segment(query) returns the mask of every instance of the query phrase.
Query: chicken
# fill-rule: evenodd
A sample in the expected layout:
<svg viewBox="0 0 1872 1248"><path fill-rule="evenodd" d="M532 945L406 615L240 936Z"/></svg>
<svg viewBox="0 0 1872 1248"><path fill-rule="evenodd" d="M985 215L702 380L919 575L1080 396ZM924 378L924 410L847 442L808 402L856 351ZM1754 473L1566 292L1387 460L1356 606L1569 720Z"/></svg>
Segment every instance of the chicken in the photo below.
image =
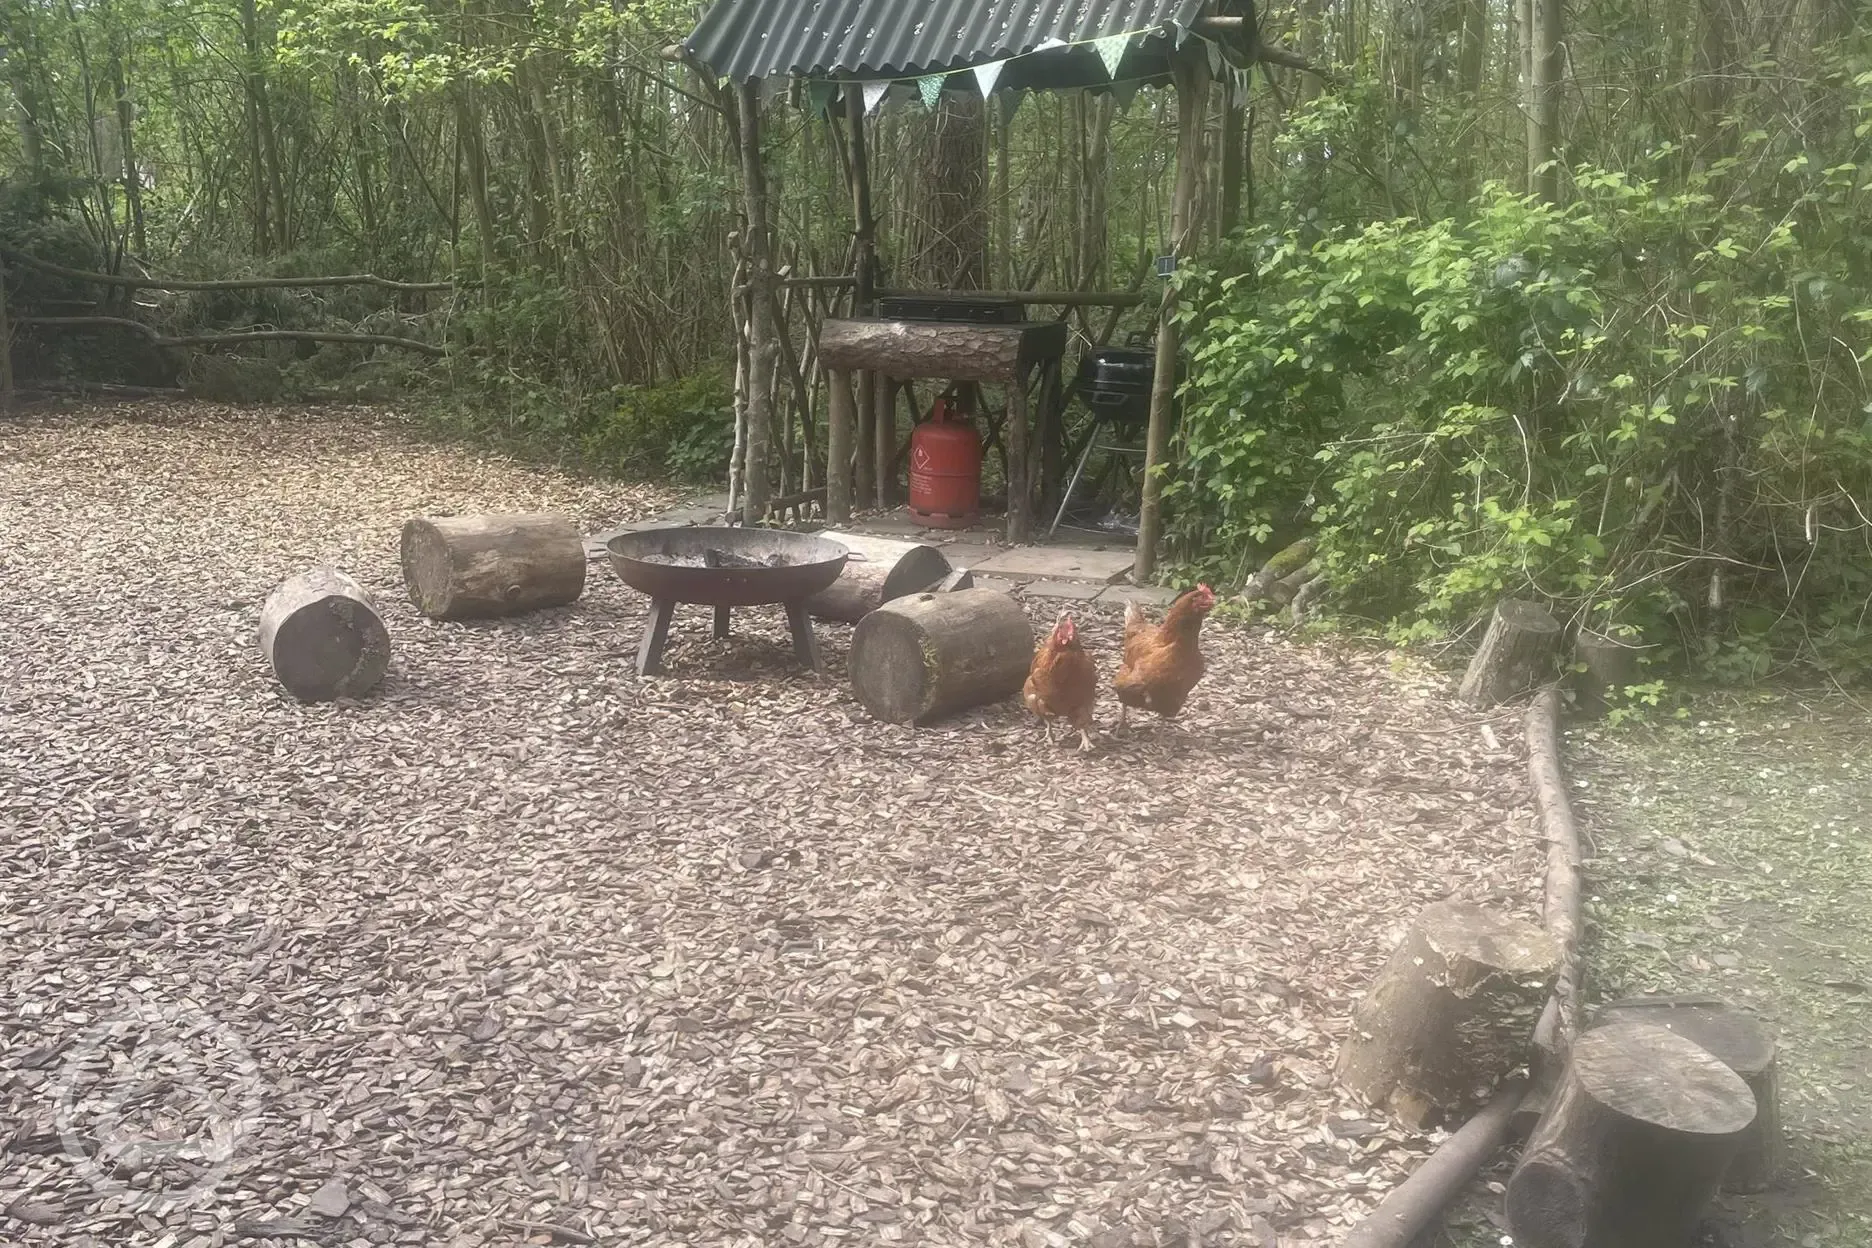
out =
<svg viewBox="0 0 1872 1248"><path fill-rule="evenodd" d="M1205 674L1205 662L1198 639L1204 618L1217 602L1214 593L1205 583L1183 593L1169 607L1161 623L1152 626L1136 602L1127 603L1121 663L1113 684L1121 705L1119 725L1124 726L1129 708L1139 708L1169 719L1179 714L1190 692Z"/></svg>
<svg viewBox="0 0 1872 1248"><path fill-rule="evenodd" d="M1071 615L1061 612L1048 638L1037 649L1022 693L1026 707L1041 718L1049 743L1053 740L1053 719L1060 718L1079 731L1081 752L1093 749L1088 733L1092 723L1098 688L1098 673L1094 662L1079 640Z"/></svg>

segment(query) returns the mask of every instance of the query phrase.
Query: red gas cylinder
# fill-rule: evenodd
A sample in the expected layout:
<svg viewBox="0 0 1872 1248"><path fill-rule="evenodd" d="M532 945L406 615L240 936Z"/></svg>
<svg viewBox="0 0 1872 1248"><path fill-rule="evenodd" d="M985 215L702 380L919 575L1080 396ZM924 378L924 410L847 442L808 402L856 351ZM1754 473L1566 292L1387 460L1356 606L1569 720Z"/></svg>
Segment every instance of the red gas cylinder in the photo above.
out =
<svg viewBox="0 0 1872 1248"><path fill-rule="evenodd" d="M955 413L946 398L938 398L930 420L918 424L912 433L910 446L908 513L917 521L936 528L967 528L979 519L982 458L981 438L968 415Z"/></svg>

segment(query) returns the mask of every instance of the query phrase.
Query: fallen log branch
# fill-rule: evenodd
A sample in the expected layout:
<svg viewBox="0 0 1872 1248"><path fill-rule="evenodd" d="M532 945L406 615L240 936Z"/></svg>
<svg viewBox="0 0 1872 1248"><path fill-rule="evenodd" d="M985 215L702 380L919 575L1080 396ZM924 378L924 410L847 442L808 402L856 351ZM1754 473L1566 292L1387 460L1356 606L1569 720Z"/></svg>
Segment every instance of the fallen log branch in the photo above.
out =
<svg viewBox="0 0 1872 1248"><path fill-rule="evenodd" d="M209 279L163 279L99 273L71 268L39 259L12 249L0 249L6 258L23 266L49 275L127 289L152 289L173 291L314 288L365 285L387 290L410 292L443 292L455 289L452 282L405 282L364 274L287 278Z"/></svg>
<svg viewBox="0 0 1872 1248"><path fill-rule="evenodd" d="M91 326L124 328L140 333L156 347L172 347L222 345L247 341L319 341L392 346L437 358L447 354L444 348L417 340L390 335L329 331L289 330L256 330L217 334L166 336L140 321L122 317L96 316L63 317L34 316L16 318L16 323L73 327Z"/></svg>
<svg viewBox="0 0 1872 1248"><path fill-rule="evenodd" d="M1581 966L1579 944L1582 921L1582 852L1560 765L1558 734L1561 694L1557 682L1544 686L1529 706L1525 718L1530 777L1539 824L1548 848L1542 920L1561 951L1560 969L1551 998L1535 1030L1536 1059L1546 1059L1557 1068L1580 1029Z"/></svg>
<svg viewBox="0 0 1872 1248"><path fill-rule="evenodd" d="M1456 1131L1401 1184L1386 1196L1375 1211L1343 1240L1340 1248L1400 1248L1415 1241L1418 1235L1433 1224L1465 1184L1483 1167L1499 1146L1526 1091L1525 1081L1513 1079L1504 1082L1488 1105Z"/></svg>

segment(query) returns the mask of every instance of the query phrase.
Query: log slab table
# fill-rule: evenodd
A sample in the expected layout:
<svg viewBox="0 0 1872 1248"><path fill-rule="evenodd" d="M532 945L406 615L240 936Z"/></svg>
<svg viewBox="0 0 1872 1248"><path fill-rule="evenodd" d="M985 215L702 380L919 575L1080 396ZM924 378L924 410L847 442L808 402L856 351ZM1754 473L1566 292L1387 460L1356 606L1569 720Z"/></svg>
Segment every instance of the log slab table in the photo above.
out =
<svg viewBox="0 0 1872 1248"><path fill-rule="evenodd" d="M1031 541L1034 521L1033 433L1056 438L1064 392L1060 375L1069 332L1066 321L990 323L859 318L825 320L818 336L818 356L830 379L830 415L828 432L827 511L833 523L848 521L854 502L885 506L896 459L895 392L899 384L923 378L1005 384L1008 396L1006 438L1008 489L1006 536L1011 544ZM871 452L875 500L854 498L853 456L861 441L856 435L862 421L872 422ZM858 413L852 386L853 373L870 372L878 376L875 413ZM1041 380L1038 421L1030 420L1028 389L1036 374Z"/></svg>

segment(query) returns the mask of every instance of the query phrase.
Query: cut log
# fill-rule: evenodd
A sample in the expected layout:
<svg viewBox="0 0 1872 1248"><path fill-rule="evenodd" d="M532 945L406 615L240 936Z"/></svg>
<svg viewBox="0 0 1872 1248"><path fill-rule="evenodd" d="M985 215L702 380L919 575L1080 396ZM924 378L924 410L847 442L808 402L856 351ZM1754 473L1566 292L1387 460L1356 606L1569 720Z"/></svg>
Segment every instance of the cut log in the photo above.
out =
<svg viewBox="0 0 1872 1248"><path fill-rule="evenodd" d="M848 370L869 369L894 379L926 377L979 381L1016 381L1045 359L1062 356L1068 339L1066 321L1013 324L830 319L822 323L818 339L818 359L823 368Z"/></svg>
<svg viewBox="0 0 1872 1248"><path fill-rule="evenodd" d="M1511 1235L1518 1248L1688 1248L1705 1209L1755 1117L1755 1100L1745 1082L1713 1055L1679 1034L1643 1023L1617 1022L1585 1032L1574 1044L1556 1098L1529 1141L1507 1187L1506 1212Z"/></svg>
<svg viewBox="0 0 1872 1248"><path fill-rule="evenodd" d="M1579 711L1596 718L1606 713L1616 697L1616 691L1638 682L1638 658L1640 650L1617 639L1582 630L1575 639L1575 668L1573 684Z"/></svg>
<svg viewBox="0 0 1872 1248"><path fill-rule="evenodd" d="M1526 1061L1531 1032L1550 991L1559 964L1559 948L1542 929L1466 903L1444 901L1421 912L1355 1012L1335 1068L1341 1083L1416 1129L1448 1121L1475 1107L1491 1087Z"/></svg>
<svg viewBox="0 0 1872 1248"><path fill-rule="evenodd" d="M413 518L402 528L401 565L412 603L425 615L440 621L496 617L569 604L579 599L585 584L587 561L580 532L570 519L550 514L524 514Z"/></svg>
<svg viewBox="0 0 1872 1248"><path fill-rule="evenodd" d="M1662 1027L1690 1040L1732 1069L1748 1086L1755 1099L1756 1114L1723 1180L1724 1189L1742 1194L1765 1191L1780 1172L1785 1146L1778 1106L1777 1040L1772 1030L1754 1015L1720 998L1706 995L1655 995L1618 1000L1600 1007L1591 1026L1596 1027L1622 1022L1640 1022Z"/></svg>
<svg viewBox="0 0 1872 1248"><path fill-rule="evenodd" d="M1533 602L1509 599L1498 603L1488 629L1459 686L1459 697L1475 706L1493 706L1516 698L1551 678L1562 627L1547 609Z"/></svg>
<svg viewBox="0 0 1872 1248"><path fill-rule="evenodd" d="M848 663L855 695L869 714L887 723L921 724L967 708L1008 699L1021 690L1033 659L1035 639L1025 612L1012 597L995 589L969 589L951 593L922 593L887 603L865 616L855 629Z"/></svg>
<svg viewBox="0 0 1872 1248"><path fill-rule="evenodd" d="M333 567L317 567L280 583L263 604L259 625L259 647L279 682L297 698L308 702L361 697L375 687L387 670L390 654L389 634L367 592L355 580Z"/></svg>
<svg viewBox="0 0 1872 1248"><path fill-rule="evenodd" d="M805 602L808 612L815 617L856 624L871 611L889 601L928 589L949 574L952 568L938 547L931 544L904 542L828 530L818 534L842 544L852 551L837 581Z"/></svg>

